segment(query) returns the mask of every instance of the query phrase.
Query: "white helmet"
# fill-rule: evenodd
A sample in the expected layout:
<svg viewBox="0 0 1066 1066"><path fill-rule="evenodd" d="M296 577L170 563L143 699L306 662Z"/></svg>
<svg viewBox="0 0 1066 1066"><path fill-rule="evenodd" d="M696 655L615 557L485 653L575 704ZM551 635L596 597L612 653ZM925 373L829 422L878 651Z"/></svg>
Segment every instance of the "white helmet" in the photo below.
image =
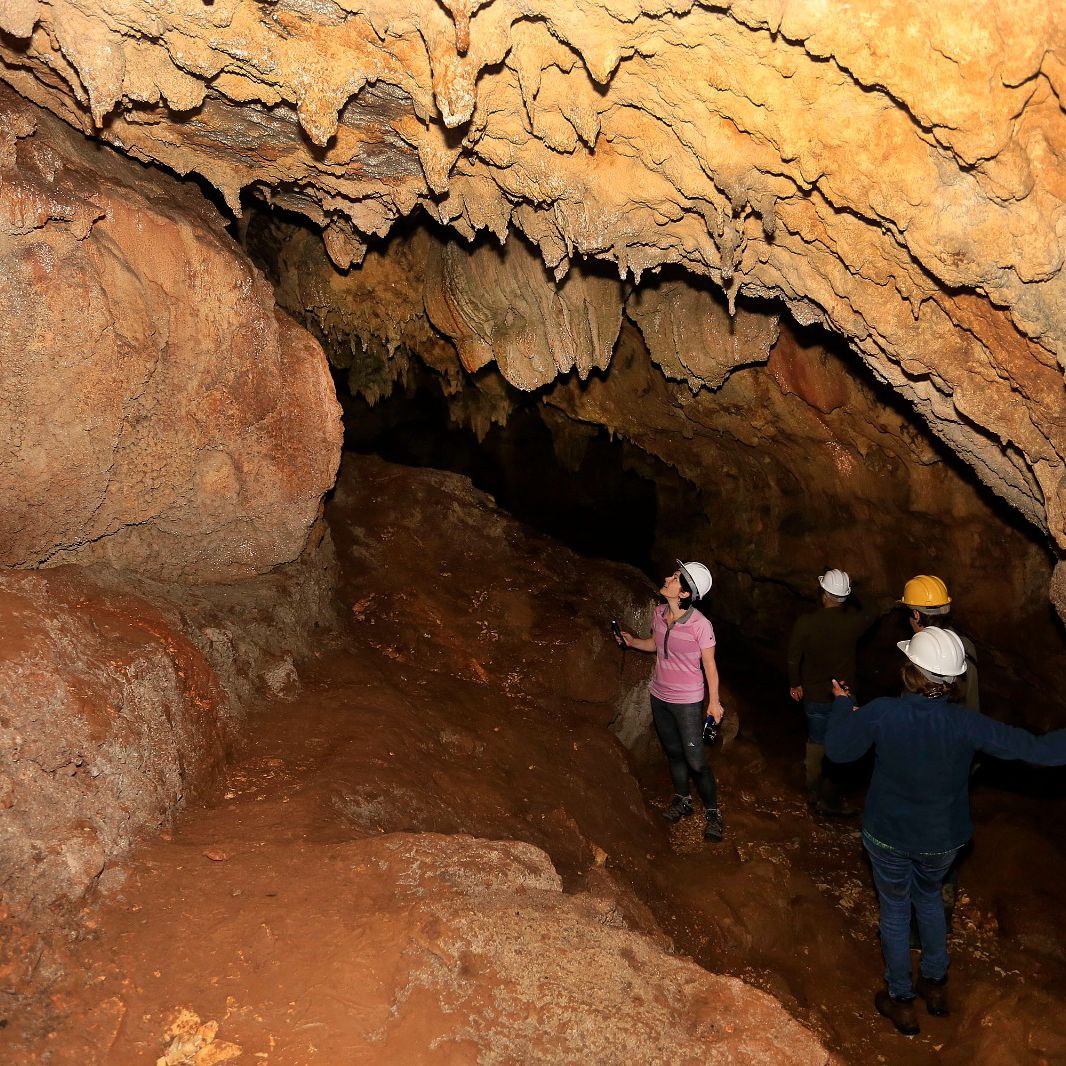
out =
<svg viewBox="0 0 1066 1066"><path fill-rule="evenodd" d="M826 592L833 596L844 598L850 595L851 587L849 575L840 569L830 569L818 578L820 587Z"/></svg>
<svg viewBox="0 0 1066 1066"><path fill-rule="evenodd" d="M685 563L678 559L677 563L689 587L693 592L692 597L693 601L701 599L710 591L712 584L712 577L708 567L698 561L693 561Z"/></svg>
<svg viewBox="0 0 1066 1066"><path fill-rule="evenodd" d="M964 675L967 669L965 649L961 639L953 630L931 627L920 630L910 640L898 642L897 646L908 659L934 680L948 680Z"/></svg>

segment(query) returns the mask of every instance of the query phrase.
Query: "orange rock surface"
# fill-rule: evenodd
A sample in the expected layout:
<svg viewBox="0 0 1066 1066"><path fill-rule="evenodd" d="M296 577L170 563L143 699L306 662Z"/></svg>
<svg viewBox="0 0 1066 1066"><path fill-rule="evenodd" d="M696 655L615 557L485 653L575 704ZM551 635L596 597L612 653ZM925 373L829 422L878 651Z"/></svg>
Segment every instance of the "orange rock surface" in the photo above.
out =
<svg viewBox="0 0 1066 1066"><path fill-rule="evenodd" d="M709 279L729 293L779 297L801 322L820 321L842 336L994 490L1066 548L1063 398L1066 316L1061 233L1066 143L1066 25L1045 2L862 3L844 11L817 1L742 0L715 8L694 2L499 0L491 4L381 1L323 6L231 0L193 6L132 0L105 7L87 0L18 0L0 13L0 75L18 91L135 157L204 176L239 214L243 194L255 193L322 226L329 254L343 267L362 260L367 240L418 208L464 235L521 230L559 278L581 257L599 259L636 278L672 262ZM515 370L516 381L543 377Z"/></svg>
<svg viewBox="0 0 1066 1066"><path fill-rule="evenodd" d="M233 581L266 571L300 554L339 463L341 421L325 359L314 339L277 309L269 286L223 229L216 211L198 191L91 144L3 87L0 91L0 499L0 566L28 566L100 559L154 577L187 581Z"/></svg>

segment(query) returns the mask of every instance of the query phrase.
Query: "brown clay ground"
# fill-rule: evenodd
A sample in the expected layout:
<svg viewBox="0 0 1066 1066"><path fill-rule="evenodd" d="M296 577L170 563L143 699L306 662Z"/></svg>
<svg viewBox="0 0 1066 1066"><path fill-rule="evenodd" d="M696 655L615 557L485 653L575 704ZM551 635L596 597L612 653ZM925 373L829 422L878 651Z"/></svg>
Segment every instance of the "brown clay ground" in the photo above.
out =
<svg viewBox="0 0 1066 1066"><path fill-rule="evenodd" d="M169 838L147 841L114 873L86 915L87 936L71 948L73 963L42 1014L12 1019L3 1037L8 1062L144 1063L170 1052L169 1063L275 1063L476 1062L476 1043L451 1042L424 1053L444 1022L415 984L398 1021L395 988L411 975L395 945L415 938L432 953L435 931L392 907L388 841L441 840L404 834L460 834L533 843L550 854L567 890L601 900L604 937L620 926L654 934L656 920L699 963L769 991L848 1063L1048 1063L1066 1060L1066 1034L1060 1016L1065 968L1056 960L1057 910L1041 919L1031 882L1039 878L1053 899L1062 854L1043 850L1034 800L978 799L978 846L965 872L951 983L957 1009L950 1019L925 1019L917 1039L897 1037L870 1006L879 971L875 906L855 828L812 820L794 782L801 733L757 675L724 672L742 736L716 755L729 836L716 848L699 841L697 818L669 831L654 811L664 798L665 774L647 767L642 792L606 727L619 675L614 649L597 643L601 590L575 558L494 515L455 479L368 463L338 498L334 524L352 584L345 593L353 609L350 642L305 670L298 701L265 704L256 712L223 796L186 812ZM637 981L631 991L634 1011L657 992ZM500 1047L498 1061L523 1061L521 1047ZM604 1012L604 1027L624 1017L624 1003ZM629 659L624 682L633 684L644 667ZM731 1001L723 992L721 1025L728 1027Z"/></svg>

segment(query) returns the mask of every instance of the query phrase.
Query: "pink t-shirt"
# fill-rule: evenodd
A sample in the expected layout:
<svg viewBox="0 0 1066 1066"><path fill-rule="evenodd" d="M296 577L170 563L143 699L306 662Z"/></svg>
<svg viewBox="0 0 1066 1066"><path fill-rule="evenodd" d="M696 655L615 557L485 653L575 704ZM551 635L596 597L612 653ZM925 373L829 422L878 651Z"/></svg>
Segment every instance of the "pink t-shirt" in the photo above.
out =
<svg viewBox="0 0 1066 1066"><path fill-rule="evenodd" d="M702 650L715 646L715 637L710 620L693 608L688 618L670 627L668 644L665 649L667 629L666 613L668 606L664 604L657 607L653 615L652 632L656 647L655 671L650 687L650 694L669 703L696 703L704 700L705 684L701 656Z"/></svg>

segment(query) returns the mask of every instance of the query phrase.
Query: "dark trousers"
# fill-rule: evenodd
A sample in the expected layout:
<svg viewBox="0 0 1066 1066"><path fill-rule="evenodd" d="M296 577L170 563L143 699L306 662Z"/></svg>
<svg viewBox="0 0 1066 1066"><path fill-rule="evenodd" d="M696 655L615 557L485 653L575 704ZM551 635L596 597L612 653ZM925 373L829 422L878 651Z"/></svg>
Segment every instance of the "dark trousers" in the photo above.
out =
<svg viewBox="0 0 1066 1066"><path fill-rule="evenodd" d="M703 742L704 708L703 702L687 704L668 703L651 695L651 706L654 728L668 761L675 794L688 796L690 777L695 782L698 794L708 811L717 807L717 782L707 760Z"/></svg>

